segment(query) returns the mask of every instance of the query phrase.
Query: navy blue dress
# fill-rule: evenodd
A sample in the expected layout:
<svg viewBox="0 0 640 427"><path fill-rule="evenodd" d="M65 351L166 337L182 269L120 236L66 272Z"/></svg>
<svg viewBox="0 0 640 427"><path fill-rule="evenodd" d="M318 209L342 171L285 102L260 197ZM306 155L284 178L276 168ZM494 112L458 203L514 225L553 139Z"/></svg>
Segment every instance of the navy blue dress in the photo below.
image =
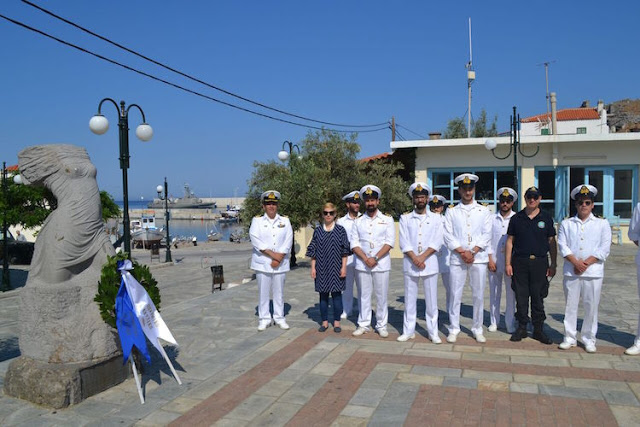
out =
<svg viewBox="0 0 640 427"><path fill-rule="evenodd" d="M306 256L312 258L316 258L316 268L315 291L324 293L331 292L341 292L345 290L345 278L340 278L340 272L342 265L342 258L351 254L349 242L346 231L342 226L336 224L332 231L325 231L322 225L316 228L311 241L307 249Z"/></svg>

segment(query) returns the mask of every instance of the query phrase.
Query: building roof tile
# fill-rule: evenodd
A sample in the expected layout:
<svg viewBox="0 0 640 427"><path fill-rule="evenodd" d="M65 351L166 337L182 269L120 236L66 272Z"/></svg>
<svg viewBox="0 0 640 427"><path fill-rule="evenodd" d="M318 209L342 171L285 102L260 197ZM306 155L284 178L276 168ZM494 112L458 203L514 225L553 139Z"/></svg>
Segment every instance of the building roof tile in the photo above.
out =
<svg viewBox="0 0 640 427"><path fill-rule="evenodd" d="M572 108L568 109L557 110L557 120L560 121L585 120L600 120L600 115L596 108ZM521 123L539 122L550 121L552 115L546 113L521 119Z"/></svg>

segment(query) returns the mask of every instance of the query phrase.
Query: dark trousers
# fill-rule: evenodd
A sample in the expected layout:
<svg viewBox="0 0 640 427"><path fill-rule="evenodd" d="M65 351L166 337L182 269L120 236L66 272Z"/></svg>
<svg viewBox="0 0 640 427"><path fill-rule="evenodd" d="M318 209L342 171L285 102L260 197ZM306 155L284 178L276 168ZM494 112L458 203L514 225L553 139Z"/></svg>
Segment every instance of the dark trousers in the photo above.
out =
<svg viewBox="0 0 640 427"><path fill-rule="evenodd" d="M339 321L341 315L343 311L342 296L342 292L331 292L333 311L334 317L334 321ZM328 320L329 293L330 292L319 292L320 302L320 308L321 318L323 322Z"/></svg>
<svg viewBox="0 0 640 427"><path fill-rule="evenodd" d="M512 287L515 293L516 301L516 318L521 326L526 326L529 321L528 313L529 305L529 299L531 306L531 320L535 328L541 326L546 318L544 309L543 296L547 292L548 282L546 277L546 273L548 268L548 259L545 257L532 259L526 258L513 258L512 262L513 270L513 276Z"/></svg>

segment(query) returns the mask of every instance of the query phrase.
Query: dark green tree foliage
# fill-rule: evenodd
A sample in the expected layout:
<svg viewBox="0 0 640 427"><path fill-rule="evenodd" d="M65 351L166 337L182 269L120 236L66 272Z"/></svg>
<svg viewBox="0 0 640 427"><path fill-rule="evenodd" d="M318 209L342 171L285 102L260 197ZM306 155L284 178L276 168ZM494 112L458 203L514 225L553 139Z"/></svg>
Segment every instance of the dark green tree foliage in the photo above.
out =
<svg viewBox="0 0 640 427"><path fill-rule="evenodd" d="M464 118L460 117L461 118L455 118L448 121L447 128L443 134L443 139L448 139L467 138L467 129Z"/></svg>
<svg viewBox="0 0 640 427"><path fill-rule="evenodd" d="M324 203L329 201L335 204L340 212L344 212L344 205L341 199L344 194L359 189L366 184L378 185L383 193L380 207L382 211L397 217L410 207L410 201L406 194L408 184L397 174L403 167L398 163L371 162L363 163L356 158L360 151L355 135L346 136L340 133L324 130L310 133L299 144L302 156L293 155L286 164L273 161L254 163L254 171L250 180L242 219L248 228L253 216L262 214L261 202L259 198L263 191L272 189L280 192L282 197L279 208L280 213L289 217L295 231L320 219L320 212Z"/></svg>
<svg viewBox="0 0 640 427"><path fill-rule="evenodd" d="M107 263L103 266L100 279L98 283L98 292L93 301L98 303L102 319L109 325L116 329L115 306L115 301L121 282L121 275L117 268L117 262L127 259L125 252L112 257L108 257ZM156 282L147 266L139 264L133 260L133 269L131 273L136 280L142 285L149 295L157 310L160 311L161 296Z"/></svg>
<svg viewBox="0 0 640 427"><path fill-rule="evenodd" d="M50 212L50 208L54 210L57 205L57 201L51 192L44 188L15 184L10 177L7 181L8 190L5 198L4 192L0 192L0 212L4 212L5 206L7 210L7 220L8 224L13 225L19 224L26 228L37 226L43 223Z"/></svg>
<svg viewBox="0 0 640 427"><path fill-rule="evenodd" d="M497 128L497 114L488 129L488 125L487 112L483 107L477 120L472 120L471 127L471 137L476 138L496 136L498 135ZM448 123L447 128L442 136L446 139L467 138L467 127L464 117L451 119Z"/></svg>
<svg viewBox="0 0 640 427"><path fill-rule="evenodd" d="M115 202L112 196L108 192L104 191L100 191L100 197L102 208L102 217L103 221L107 221L109 219L114 218L118 218L120 215L120 208Z"/></svg>

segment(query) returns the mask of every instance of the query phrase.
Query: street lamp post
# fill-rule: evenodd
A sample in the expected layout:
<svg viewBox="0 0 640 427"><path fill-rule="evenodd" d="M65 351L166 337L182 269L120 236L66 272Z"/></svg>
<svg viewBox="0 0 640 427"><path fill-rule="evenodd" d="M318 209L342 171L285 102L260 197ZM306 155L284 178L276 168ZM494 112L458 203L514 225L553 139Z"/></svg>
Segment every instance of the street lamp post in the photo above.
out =
<svg viewBox="0 0 640 427"><path fill-rule="evenodd" d="M172 262L171 251L170 247L171 247L169 228L169 224L170 216L168 208L168 186L166 176L164 182L164 187L162 185L158 185L156 189L159 197L162 200L164 200L165 210L165 217L166 239L166 255L165 262ZM164 196L163 198L162 192L164 188Z"/></svg>
<svg viewBox="0 0 640 427"><path fill-rule="evenodd" d="M129 167L129 155L128 118L129 110L133 107L137 108L141 113L143 123L136 128L136 136L143 141L149 141L153 135L153 130L146 122L145 116L143 110L136 104L132 104L125 108L125 102L121 101L119 106L112 98L105 98L100 101L97 114L92 117L89 123L90 130L96 134L101 135L107 132L109 125L108 120L101 113L101 107L106 100L110 102L117 108L119 119L119 152L120 168L122 169L123 191L123 211L124 249L128 257L131 258L130 225L128 205L128 178L127 171Z"/></svg>
<svg viewBox="0 0 640 427"><path fill-rule="evenodd" d="M284 162L291 158L292 153L295 148L300 156L300 148L298 145L291 142L285 139L282 146L282 150L278 154L278 158ZM290 260L290 264L292 267L297 265L297 262L295 254L295 237L292 242L291 255ZM292 166L290 161L289 164L290 171L292 171ZM288 151L284 148L288 148Z"/></svg>
<svg viewBox="0 0 640 427"><path fill-rule="evenodd" d="M6 164L7 163L3 162L2 169L2 193L4 201L3 212L2 232L3 240L3 266L2 281L0 291L6 291L11 290L9 264L9 256L7 236L8 232L7 217L7 207L9 203L8 199L7 175Z"/></svg>
<svg viewBox="0 0 640 427"><path fill-rule="evenodd" d="M495 158L502 160L507 159L513 152L513 189L520 194L521 194L518 188L517 159L518 151L524 158L531 158L538 154L540 148L538 144L535 152L531 154L525 154L520 147L520 116L516 114L516 106L513 107L513 114L510 118L510 139L509 152L503 157L499 156L494 152L497 145L496 141L492 139L487 139L485 142L485 148L491 152ZM518 210L518 199L514 203L514 210Z"/></svg>

